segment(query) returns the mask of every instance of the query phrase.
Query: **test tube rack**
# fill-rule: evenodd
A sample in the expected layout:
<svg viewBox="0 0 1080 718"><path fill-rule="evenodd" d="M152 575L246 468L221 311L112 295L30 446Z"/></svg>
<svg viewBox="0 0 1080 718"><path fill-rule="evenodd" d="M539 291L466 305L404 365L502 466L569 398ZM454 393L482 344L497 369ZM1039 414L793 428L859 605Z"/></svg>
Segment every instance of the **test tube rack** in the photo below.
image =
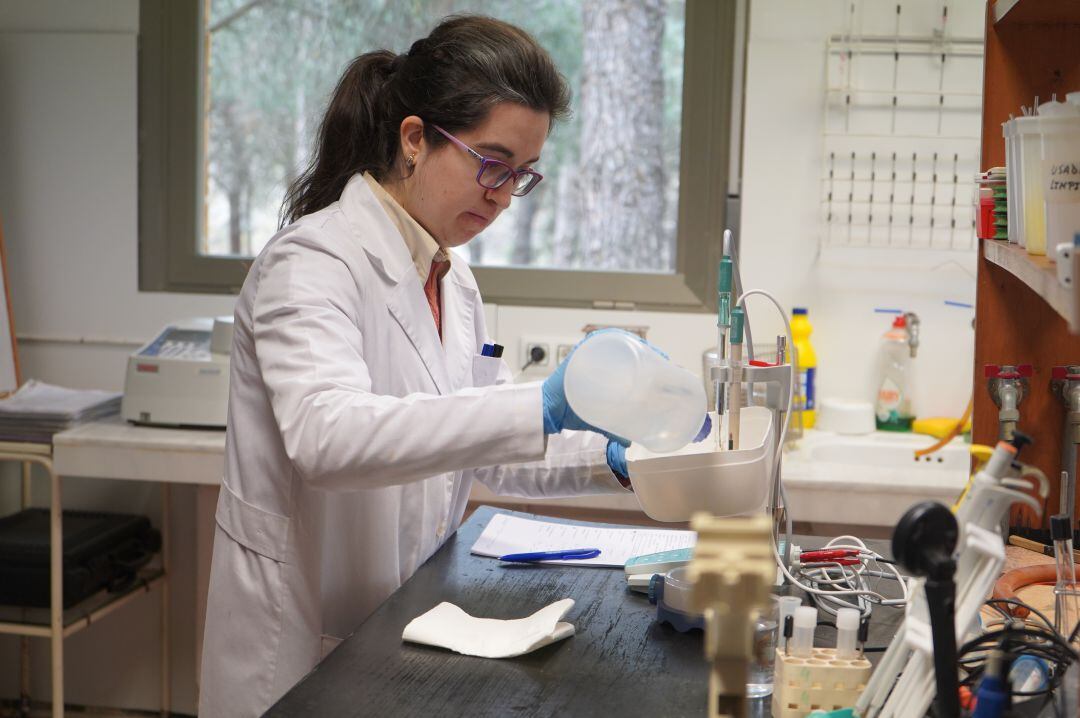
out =
<svg viewBox="0 0 1080 718"><path fill-rule="evenodd" d="M863 654L849 660L838 658L836 648L813 648L811 655L802 657L780 652L776 654L772 711L773 718L802 718L815 710L831 711L853 706L866 686L872 671L872 664Z"/></svg>

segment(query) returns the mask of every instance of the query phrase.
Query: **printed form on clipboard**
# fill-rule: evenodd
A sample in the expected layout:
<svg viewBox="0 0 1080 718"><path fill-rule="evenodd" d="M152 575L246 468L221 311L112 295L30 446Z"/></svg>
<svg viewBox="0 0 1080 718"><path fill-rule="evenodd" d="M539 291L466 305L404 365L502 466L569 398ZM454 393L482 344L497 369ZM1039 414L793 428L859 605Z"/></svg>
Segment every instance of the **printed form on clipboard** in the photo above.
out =
<svg viewBox="0 0 1080 718"><path fill-rule="evenodd" d="M609 567L623 567L628 559L636 556L670 550L693 547L696 542L696 533L692 531L640 528L613 528L595 524L564 524L524 518L501 513L494 515L471 549L471 553L494 558L515 553L563 550L580 547L595 547L602 551L598 557L585 560L556 560L543 562L549 564Z"/></svg>

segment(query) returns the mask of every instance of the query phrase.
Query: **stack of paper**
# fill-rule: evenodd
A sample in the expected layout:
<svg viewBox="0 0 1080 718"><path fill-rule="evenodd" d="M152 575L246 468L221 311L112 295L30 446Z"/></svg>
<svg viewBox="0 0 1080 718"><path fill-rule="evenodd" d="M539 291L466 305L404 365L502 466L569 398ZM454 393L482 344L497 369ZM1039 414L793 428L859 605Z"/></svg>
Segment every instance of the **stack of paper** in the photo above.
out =
<svg viewBox="0 0 1080 718"><path fill-rule="evenodd" d="M693 547L696 542L696 533L692 531L641 528L637 529L615 528L602 525L585 523L570 524L528 519L498 512L491 520L471 549L471 553L483 556L496 557L514 553L563 550L578 548L599 548L601 554L594 559L548 561L544 563L587 566L621 567L632 557L669 550Z"/></svg>
<svg viewBox="0 0 1080 718"><path fill-rule="evenodd" d="M119 413L122 393L96 390L74 390L30 380L8 397L0 400L0 441L51 443L52 435L80 423L94 420Z"/></svg>

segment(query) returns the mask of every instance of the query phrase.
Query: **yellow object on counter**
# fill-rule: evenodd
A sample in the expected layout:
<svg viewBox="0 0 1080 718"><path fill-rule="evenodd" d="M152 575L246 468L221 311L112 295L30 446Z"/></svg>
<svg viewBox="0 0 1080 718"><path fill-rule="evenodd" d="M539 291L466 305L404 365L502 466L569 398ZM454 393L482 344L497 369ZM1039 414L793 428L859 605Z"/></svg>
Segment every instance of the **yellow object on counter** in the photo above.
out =
<svg viewBox="0 0 1080 718"><path fill-rule="evenodd" d="M956 418L940 417L930 417L932 418L915 419L912 424L912 431L916 433L928 435L939 439L943 438L952 431L960 419ZM962 428L960 433L971 431L971 423L969 419Z"/></svg>

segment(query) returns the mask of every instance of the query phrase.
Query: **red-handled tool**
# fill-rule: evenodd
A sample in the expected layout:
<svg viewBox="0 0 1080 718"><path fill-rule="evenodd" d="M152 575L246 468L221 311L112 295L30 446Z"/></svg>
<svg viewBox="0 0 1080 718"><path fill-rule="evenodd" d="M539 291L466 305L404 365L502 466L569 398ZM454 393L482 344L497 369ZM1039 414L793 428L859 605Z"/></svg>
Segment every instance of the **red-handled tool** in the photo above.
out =
<svg viewBox="0 0 1080 718"><path fill-rule="evenodd" d="M823 549L819 550L804 551L800 553L800 559L802 562L827 561L837 559L857 557L861 554L857 549Z"/></svg>

